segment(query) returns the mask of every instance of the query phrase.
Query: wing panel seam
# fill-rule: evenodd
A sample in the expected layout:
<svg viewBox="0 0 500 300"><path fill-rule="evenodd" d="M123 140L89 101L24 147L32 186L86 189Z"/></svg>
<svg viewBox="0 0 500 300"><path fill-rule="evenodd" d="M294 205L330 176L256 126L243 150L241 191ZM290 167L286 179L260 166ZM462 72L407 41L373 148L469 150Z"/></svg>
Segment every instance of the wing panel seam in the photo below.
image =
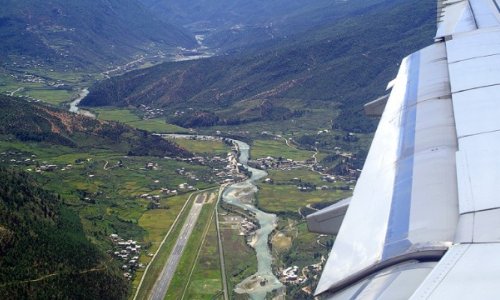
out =
<svg viewBox="0 0 500 300"><path fill-rule="evenodd" d="M433 276L435 278L427 285L427 289L419 293L419 299L428 299L432 293L444 279L446 276L456 264L459 260L465 253L469 249L470 245L465 245L467 246L460 247L464 249L456 249L452 255L449 250L446 254L451 256L449 257L445 256L446 262L441 259L442 264L440 264L436 267L441 269L437 275ZM413 297L410 298L413 299Z"/></svg>

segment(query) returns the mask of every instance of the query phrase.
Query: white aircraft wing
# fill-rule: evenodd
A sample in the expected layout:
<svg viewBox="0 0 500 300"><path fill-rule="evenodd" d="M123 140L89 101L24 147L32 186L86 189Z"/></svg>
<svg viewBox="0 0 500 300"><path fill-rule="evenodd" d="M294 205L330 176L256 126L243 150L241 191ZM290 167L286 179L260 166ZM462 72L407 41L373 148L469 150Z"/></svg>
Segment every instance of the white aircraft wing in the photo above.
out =
<svg viewBox="0 0 500 300"><path fill-rule="evenodd" d="M392 90L384 110L364 167L351 199L347 204L325 209L308 217L309 228L324 232L338 233L332 250L315 293L326 299L495 299L500 296L500 0L456 0L438 2L438 28L434 44L403 59L397 78L391 82ZM340 228L324 228L339 223L339 210L344 210L348 207ZM336 222L329 222L328 214L335 215Z"/></svg>

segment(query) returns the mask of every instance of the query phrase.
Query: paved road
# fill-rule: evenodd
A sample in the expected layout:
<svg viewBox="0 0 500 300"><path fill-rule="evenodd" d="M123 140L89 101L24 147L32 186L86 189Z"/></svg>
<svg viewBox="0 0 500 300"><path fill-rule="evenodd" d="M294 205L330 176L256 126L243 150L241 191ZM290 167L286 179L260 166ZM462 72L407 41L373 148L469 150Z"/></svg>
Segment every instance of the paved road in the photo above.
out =
<svg viewBox="0 0 500 300"><path fill-rule="evenodd" d="M151 292L149 299L154 300L163 300L165 296L178 264L194 227L201 211L204 202L207 196L205 192L197 196L186 220L182 228L173 250L168 259L164 267Z"/></svg>

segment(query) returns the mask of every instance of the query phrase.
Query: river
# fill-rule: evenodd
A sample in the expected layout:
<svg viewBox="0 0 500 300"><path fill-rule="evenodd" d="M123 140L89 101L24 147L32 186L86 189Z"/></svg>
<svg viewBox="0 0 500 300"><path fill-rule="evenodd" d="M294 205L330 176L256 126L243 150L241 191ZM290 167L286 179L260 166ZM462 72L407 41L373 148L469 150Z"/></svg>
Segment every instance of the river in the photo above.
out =
<svg viewBox="0 0 500 300"><path fill-rule="evenodd" d="M250 245L255 249L258 265L257 273L245 279L235 287L235 292L242 294L248 294L252 300L261 300L265 299L267 293L282 287L281 283L272 272L272 257L268 242L269 236L277 226L277 215L266 213L255 207L255 194L259 191L255 183L268 175L265 171L253 168L248 166L250 147L247 143L232 139L230 140L237 145L239 152L238 162L252 173L251 177L244 181L232 184L225 189L222 196L222 200L227 203L246 209L254 213L259 223L260 227L253 237ZM219 139L219 137L205 136L198 136L178 134L165 134L161 136L167 137L188 139L194 137L204 140Z"/></svg>
<svg viewBox="0 0 500 300"><path fill-rule="evenodd" d="M79 92L78 97L71 102L70 105L69 111L75 113L87 116L93 118L97 117L89 111L83 110L78 108L79 103L90 93L86 87Z"/></svg>
<svg viewBox="0 0 500 300"><path fill-rule="evenodd" d="M237 285L235 289L236 293L248 293L251 299L256 300L265 299L267 293L283 286L274 275L272 271L272 256L269 248L268 241L269 236L277 225L277 219L276 215L263 212L255 207L255 195L258 189L254 182L268 176L265 171L249 167L248 164L250 146L240 141L232 140L238 145L239 151L239 162L251 172L252 176L245 181L233 184L226 188L223 194L223 201L236 206L246 209L255 213L256 217L259 222L260 228L253 237L251 245L256 251L258 266L258 272L247 278Z"/></svg>

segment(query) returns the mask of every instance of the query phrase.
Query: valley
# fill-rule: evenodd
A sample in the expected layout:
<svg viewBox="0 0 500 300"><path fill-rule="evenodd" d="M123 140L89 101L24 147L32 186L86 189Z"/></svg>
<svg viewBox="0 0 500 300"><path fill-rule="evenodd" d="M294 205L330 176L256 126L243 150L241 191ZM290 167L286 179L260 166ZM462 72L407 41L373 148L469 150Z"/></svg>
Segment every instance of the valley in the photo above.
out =
<svg viewBox="0 0 500 300"><path fill-rule="evenodd" d="M362 168L377 120L362 115L363 104L385 93L386 83L393 78L403 55L426 44L434 29L435 2L369 0L333 1L316 0L304 6L302 1L259 2L253 8L240 1L220 1L224 9L201 0L178 3L150 0L100 1L92 8L89 0L70 5L58 0L38 11L38 4L28 0L24 10L9 0L9 10L0 13L0 33L13 48L0 47L3 59L0 68L0 176L28 178L8 183L7 192L20 185L22 191L37 188L54 204L38 206L29 203L23 212L48 228L70 226L72 238L48 237L69 249L52 265L53 257L28 256L41 264L33 271L15 267L15 257L0 261L0 267L9 266L0 275L0 299L23 294L42 298L57 289L56 298L77 298L82 295L64 283L81 280L81 289L88 289L92 299L311 299L335 237L310 233L304 220L307 215L350 196ZM19 236L11 239L14 226L0 218L0 255L25 243ZM7 34L14 28L27 34L34 47ZM63 265L71 254L89 263ZM20 207L4 205L8 196L0 198L0 206L15 212ZM109 283L108 293L95 282ZM83 18L92 15L95 24L87 24ZM85 253L77 252L74 245L84 245ZM412 11L415 18L406 18L405 11ZM30 253L36 253L34 246L28 246ZM31 22L25 29L20 22Z"/></svg>

